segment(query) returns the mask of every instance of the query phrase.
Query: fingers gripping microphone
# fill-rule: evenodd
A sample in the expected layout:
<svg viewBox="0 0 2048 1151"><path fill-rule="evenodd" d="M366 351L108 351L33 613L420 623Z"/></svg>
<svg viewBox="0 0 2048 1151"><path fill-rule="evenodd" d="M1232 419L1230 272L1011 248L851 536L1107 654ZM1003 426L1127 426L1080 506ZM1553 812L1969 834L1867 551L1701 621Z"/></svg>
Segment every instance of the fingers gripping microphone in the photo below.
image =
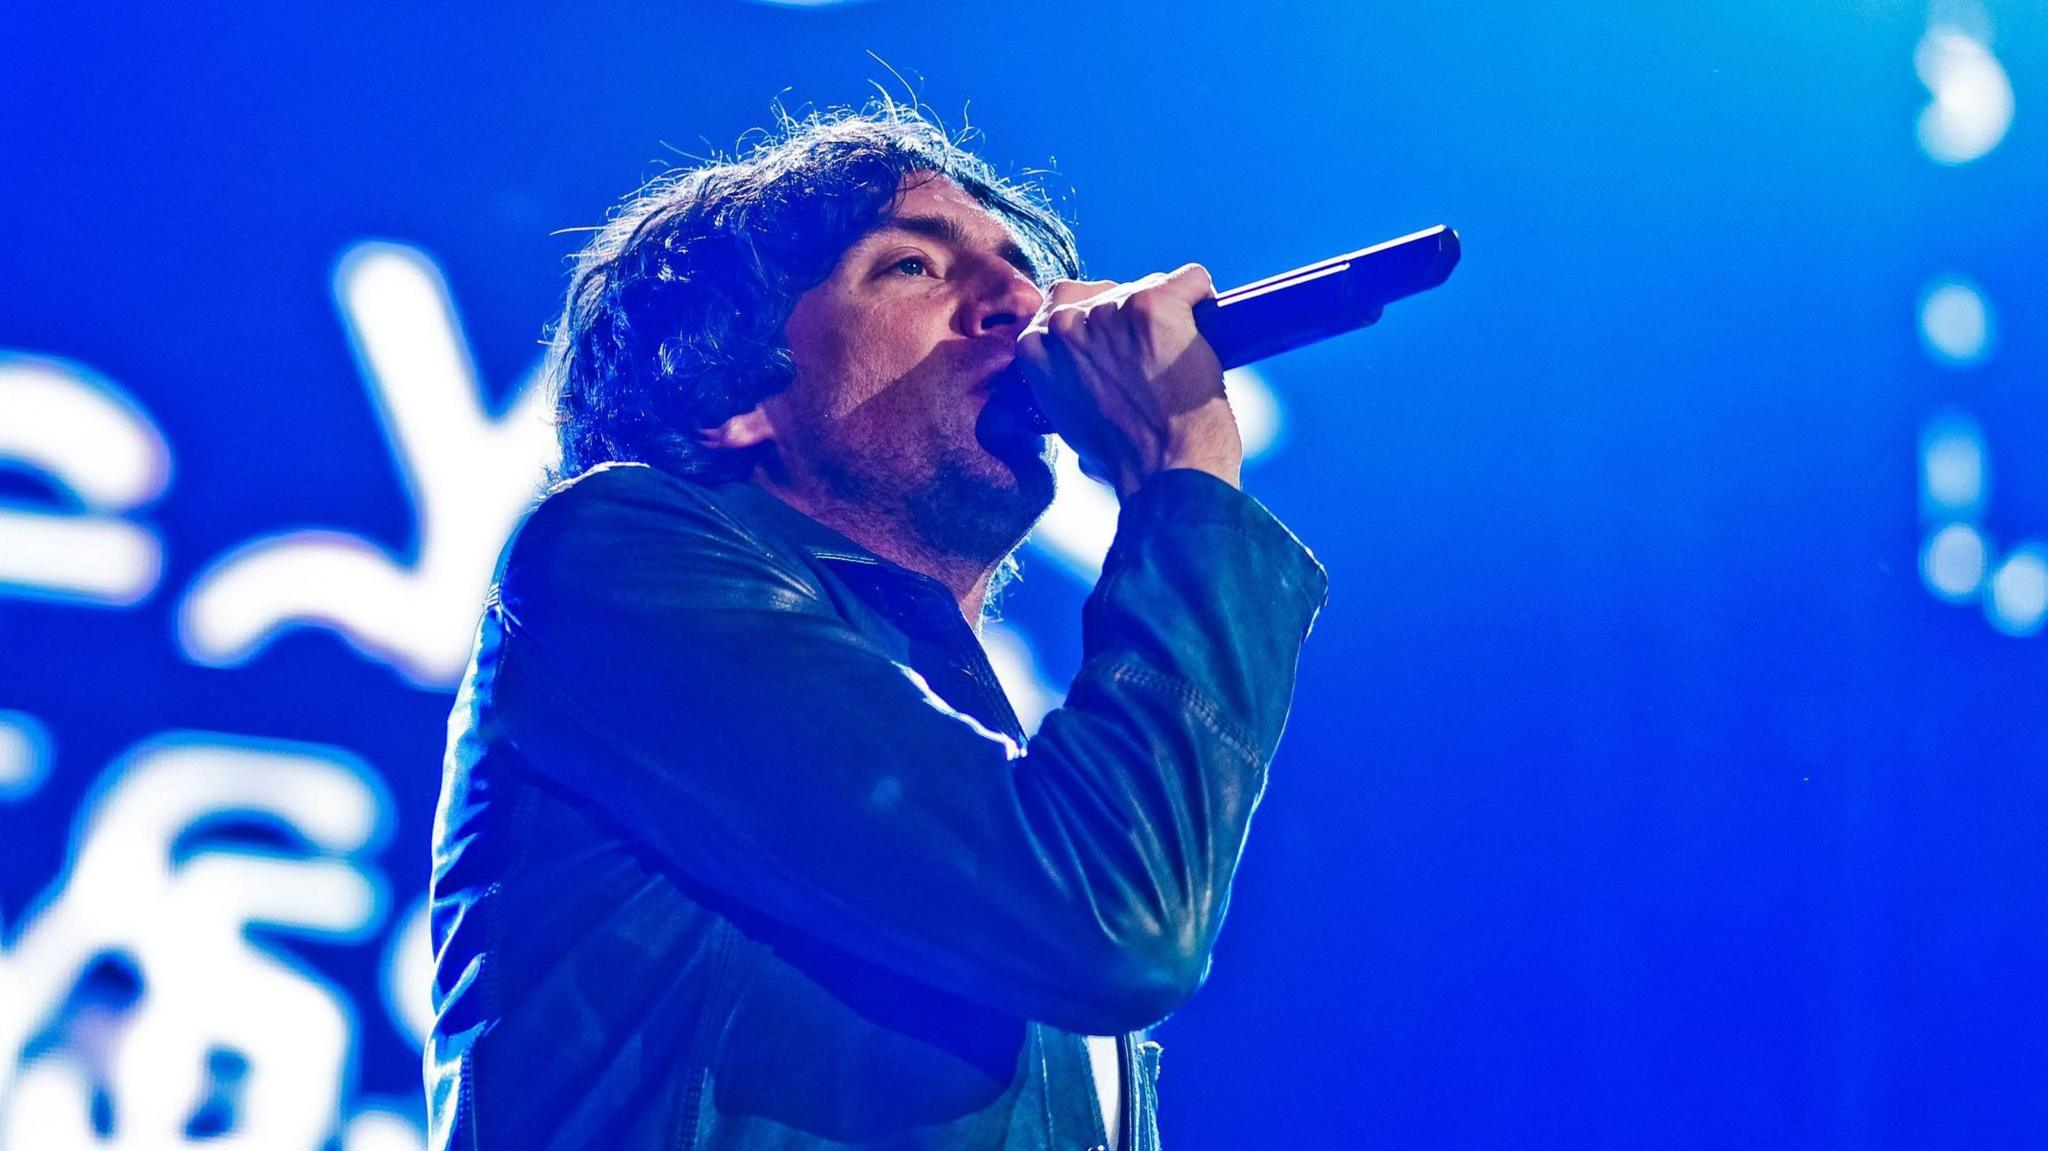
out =
<svg viewBox="0 0 2048 1151"><path fill-rule="evenodd" d="M1458 234L1448 226L1440 225L1224 291L1192 309L1197 328L1227 370L1377 323L1386 304L1443 284L1459 261L1461 250ZM1025 420L1041 435L1054 431L1049 420L1026 400Z"/></svg>

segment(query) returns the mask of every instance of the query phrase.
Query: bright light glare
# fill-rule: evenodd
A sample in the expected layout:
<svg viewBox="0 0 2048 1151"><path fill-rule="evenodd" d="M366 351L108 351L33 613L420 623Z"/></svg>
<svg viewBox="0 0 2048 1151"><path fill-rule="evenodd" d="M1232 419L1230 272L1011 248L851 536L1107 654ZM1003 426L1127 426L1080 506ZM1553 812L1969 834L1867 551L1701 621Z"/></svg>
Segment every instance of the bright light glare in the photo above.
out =
<svg viewBox="0 0 2048 1151"><path fill-rule="evenodd" d="M390 663L417 685L445 688L458 680L467 664L478 616L502 541L536 496L555 447L547 395L530 376L502 417L486 411L444 280L428 256L395 244L366 243L349 251L336 270L336 299L355 344L369 392L408 485L419 544L407 555L360 537L318 530L288 532L253 541L220 558L195 581L180 608L179 637L189 659L226 667L246 662L279 632L298 625L332 629L369 657Z"/></svg>
<svg viewBox="0 0 2048 1151"><path fill-rule="evenodd" d="M2009 636L2030 636L2039 633L2048 621L2048 550L2038 545L2026 545L2011 552L1991 577L1985 603L1986 616L1994 627Z"/></svg>
<svg viewBox="0 0 2048 1151"><path fill-rule="evenodd" d="M1980 362L1989 354L1991 343L1991 317L1987 301L1975 286L1963 280L1946 280L1936 284L1923 296L1920 312L1920 329L1926 349L1936 362L1949 367L1967 367Z"/></svg>
<svg viewBox="0 0 2048 1151"><path fill-rule="evenodd" d="M20 711L0 711L0 801L22 799L34 794L47 777L50 757L50 738L46 727L34 717Z"/></svg>
<svg viewBox="0 0 2048 1151"><path fill-rule="evenodd" d="M1962 415L1945 415L1929 422L1921 436L1923 515L1932 520L1942 521L1975 517L1986 497L1986 457L1981 431L1974 421Z"/></svg>
<svg viewBox="0 0 2048 1151"><path fill-rule="evenodd" d="M1275 445L1282 430L1282 410L1277 397L1261 375L1251 366L1229 370L1225 375L1226 392L1237 420L1246 460L1261 456Z"/></svg>
<svg viewBox="0 0 2048 1151"><path fill-rule="evenodd" d="M434 976L434 968L428 902L422 898L393 931L384 964L382 989L391 1017L417 1050L422 1050L434 1019L431 990Z"/></svg>
<svg viewBox="0 0 2048 1151"><path fill-rule="evenodd" d="M0 985L0 1067L17 1071L7 1108L0 1108L0 1147L186 1146L174 1138L205 1091L206 1054L226 1049L247 1061L252 1086L236 1111L235 1147L324 1147L350 1066L354 1012L339 990L274 942L278 935L353 940L374 926L381 912L381 881L366 862L385 826L388 802L367 766L334 749L302 744L258 744L215 736L165 736L150 740L111 766L87 802L68 865L13 935ZM82 1075L76 1036L67 1032L66 1005L83 972L111 954L134 963L144 994L125 1012L120 1042L106 1066ZM304 848L293 853L205 845L187 855L178 845L225 814L262 821ZM118 1138L111 1143L90 1135L96 1092L112 1100Z"/></svg>
<svg viewBox="0 0 2048 1151"><path fill-rule="evenodd" d="M1985 43L1954 26L1940 25L1930 28L1915 52L1915 70L1933 98L1919 116L1917 131L1921 148L1934 162L1950 165L1966 163L1986 155L2003 139L2014 115L2014 94L2004 69Z"/></svg>
<svg viewBox="0 0 2048 1151"><path fill-rule="evenodd" d="M62 507L0 504L0 583L24 594L113 606L136 604L153 590L161 574L161 547L154 533L119 516L160 496L170 473L170 453L160 433L144 411L110 381L78 365L36 357L0 353L0 462L37 473L58 489Z"/></svg>
<svg viewBox="0 0 2048 1151"><path fill-rule="evenodd" d="M140 601L156 586L162 567L161 546L153 532L120 520L83 516L45 514L0 507L0 584L12 585L30 594L81 600L111 606L127 606Z"/></svg>
<svg viewBox="0 0 2048 1151"><path fill-rule="evenodd" d="M1092 584L1098 576L1115 532L1120 504L1112 490L1082 474L1076 454L1062 443L1057 454L1056 469L1057 496L1031 535L1031 543L1075 577Z"/></svg>
<svg viewBox="0 0 2048 1151"><path fill-rule="evenodd" d="M1924 582L1937 597L1953 602L1962 602L1974 597L1983 580L1988 558L1986 542L1970 524L1950 524L1929 538L1921 556L1921 571Z"/></svg>
<svg viewBox="0 0 2048 1151"><path fill-rule="evenodd" d="M365 1107L348 1120L340 1151L420 1151L426 1141L425 1133L415 1120L395 1107Z"/></svg>
<svg viewBox="0 0 2048 1151"><path fill-rule="evenodd" d="M1063 693L1044 679L1028 641L1020 632L1000 623L988 623L983 626L981 639L992 668L1018 716L1027 734L1035 733L1045 714L1060 704Z"/></svg>
<svg viewBox="0 0 2048 1151"><path fill-rule="evenodd" d="M161 494L169 475L169 451L160 433L139 407L110 381L80 366L37 357L0 353L0 429L0 459L48 475L90 508L126 510L148 502Z"/></svg>

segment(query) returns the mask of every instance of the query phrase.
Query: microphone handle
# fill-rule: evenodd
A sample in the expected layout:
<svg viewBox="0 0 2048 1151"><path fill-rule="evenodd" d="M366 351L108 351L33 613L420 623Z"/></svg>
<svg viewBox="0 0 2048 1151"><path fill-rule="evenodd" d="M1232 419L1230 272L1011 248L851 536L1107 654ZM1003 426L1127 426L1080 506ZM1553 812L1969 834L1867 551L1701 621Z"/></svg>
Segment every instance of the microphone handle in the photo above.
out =
<svg viewBox="0 0 2048 1151"><path fill-rule="evenodd" d="M1378 322L1385 304L1441 285L1456 266L1462 249L1454 229L1440 225L1234 288L1194 307L1196 327L1216 352L1226 370Z"/></svg>
<svg viewBox="0 0 2048 1151"><path fill-rule="evenodd" d="M1441 285L1457 265L1461 252L1460 238L1451 227L1440 225L1234 288L1193 307L1195 326L1228 370L1378 322L1385 304ZM1026 424L1041 435L1055 431L1050 421L1025 394L1021 408Z"/></svg>

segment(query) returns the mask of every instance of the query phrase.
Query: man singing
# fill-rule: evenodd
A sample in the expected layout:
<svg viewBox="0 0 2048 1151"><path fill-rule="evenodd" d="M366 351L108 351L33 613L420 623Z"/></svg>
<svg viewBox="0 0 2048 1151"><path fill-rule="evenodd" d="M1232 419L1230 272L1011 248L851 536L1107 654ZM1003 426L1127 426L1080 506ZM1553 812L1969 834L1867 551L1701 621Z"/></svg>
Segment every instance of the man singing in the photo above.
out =
<svg viewBox="0 0 2048 1151"><path fill-rule="evenodd" d="M662 177L619 210L579 257L546 365L558 395L563 477L508 542L455 715L434 844L435 1027L425 1057L435 1149L959 1149L1152 1151L1158 1049L1142 1032L1183 1005L1204 980L1250 820L1289 708L1298 650L1326 594L1323 570L1283 526L1238 488L1241 447L1217 360L1191 318L1212 285L1198 266L1125 284L1078 280L1072 234L1035 191L1012 184L912 113L890 107L793 121L744 157ZM1122 500L1116 539L1081 618L1085 662L1029 744L978 643L984 603L1053 494L1052 451L1038 412Z"/></svg>

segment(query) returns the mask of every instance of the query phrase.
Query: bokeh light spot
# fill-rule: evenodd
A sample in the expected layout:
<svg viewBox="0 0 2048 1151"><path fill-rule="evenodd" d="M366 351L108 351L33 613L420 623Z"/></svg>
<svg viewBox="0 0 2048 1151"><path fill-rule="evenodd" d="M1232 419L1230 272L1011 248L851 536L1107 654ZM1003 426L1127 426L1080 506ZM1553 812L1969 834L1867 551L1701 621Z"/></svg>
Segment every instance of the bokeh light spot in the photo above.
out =
<svg viewBox="0 0 2048 1151"><path fill-rule="evenodd" d="M1963 164L1980 158L1997 146L2008 130L2014 113L2013 90L2001 64L1983 41L1950 24L1931 27L1915 52L1915 69L1932 96L1917 122L1919 144L1931 160L1946 165Z"/></svg>
<svg viewBox="0 0 2048 1151"><path fill-rule="evenodd" d="M1035 733L1043 717L1062 702L1064 689L1046 680L1027 637L1016 629L1000 623L990 622L983 626L982 641L991 666L1027 733Z"/></svg>
<svg viewBox="0 0 2048 1151"><path fill-rule="evenodd" d="M416 1050L422 1050L434 1019L432 999L434 967L428 902L422 897L398 923L387 945L382 974L382 989L386 1006L394 1023Z"/></svg>
<svg viewBox="0 0 2048 1151"><path fill-rule="evenodd" d="M1923 514L1931 521L1946 521L1972 518L1980 511L1987 493L1987 459L1980 427L1969 417L1951 413L1931 420L1922 431L1921 444Z"/></svg>
<svg viewBox="0 0 2048 1151"><path fill-rule="evenodd" d="M48 777L51 741L46 727L32 716L18 711L0 711L0 801L17 800L32 796Z"/></svg>
<svg viewBox="0 0 2048 1151"><path fill-rule="evenodd" d="M2048 621L2048 549L2031 544L2016 549L2007 557L1990 579L1985 604L1986 617L1997 630L2011 636L2031 636L2039 633Z"/></svg>
<svg viewBox="0 0 2048 1151"><path fill-rule="evenodd" d="M1981 534L1969 524L1950 524L1930 537L1921 555L1921 573L1928 588L1938 597L1955 603L1973 598L1983 580L1988 558L1988 549Z"/></svg>
<svg viewBox="0 0 2048 1151"><path fill-rule="evenodd" d="M1958 278L1937 282L1923 295L1919 318L1920 335L1929 354L1938 364L1949 367L1967 367L1982 362L1991 351L1992 323L1990 308L1981 291L1974 285Z"/></svg>
<svg viewBox="0 0 2048 1151"><path fill-rule="evenodd" d="M1238 424L1245 459L1252 460L1264 454L1276 444L1283 427L1282 408L1276 395L1260 373L1250 365L1226 371L1225 384L1230 404Z"/></svg>

